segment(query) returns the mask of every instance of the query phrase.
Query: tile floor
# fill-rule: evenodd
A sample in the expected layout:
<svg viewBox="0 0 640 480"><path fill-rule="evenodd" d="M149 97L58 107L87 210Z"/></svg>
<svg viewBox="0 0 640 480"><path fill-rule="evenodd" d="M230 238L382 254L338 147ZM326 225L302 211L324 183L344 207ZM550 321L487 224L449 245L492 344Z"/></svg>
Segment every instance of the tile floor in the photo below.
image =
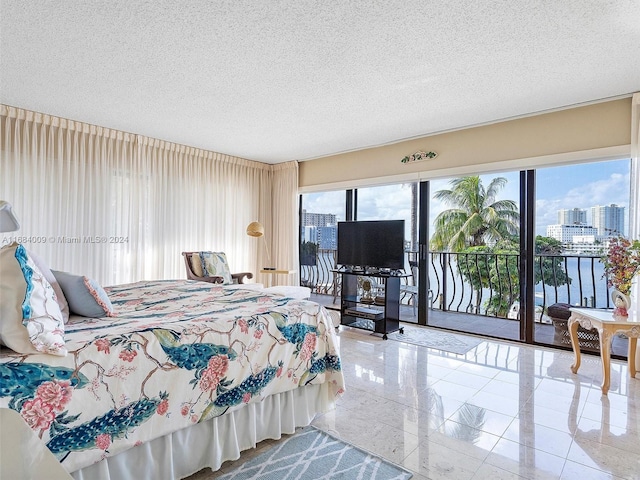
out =
<svg viewBox="0 0 640 480"><path fill-rule="evenodd" d="M487 339L463 356L381 338L364 331L341 327L338 335L347 390L333 411L315 418L313 425L414 472L414 480L433 479L640 479L640 378L630 379L625 362L612 360L611 390L605 398L600 392L601 370L599 357L584 354L578 375L571 374L572 352ZM248 451L237 462L241 462L258 452ZM216 478L209 471L207 476L195 475L193 479ZM274 441L260 443L259 449L268 448ZM233 462L223 464L223 471L227 471Z"/></svg>

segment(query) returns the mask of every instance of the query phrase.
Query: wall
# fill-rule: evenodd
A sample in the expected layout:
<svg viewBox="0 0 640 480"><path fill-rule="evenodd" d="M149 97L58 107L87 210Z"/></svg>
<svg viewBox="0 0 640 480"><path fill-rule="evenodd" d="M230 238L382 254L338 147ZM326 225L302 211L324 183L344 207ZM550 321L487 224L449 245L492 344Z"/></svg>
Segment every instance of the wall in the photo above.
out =
<svg viewBox="0 0 640 480"><path fill-rule="evenodd" d="M568 161L567 153L589 151L589 156L595 157L615 154L628 155L631 136L631 97L589 105L415 139L388 145L320 158L299 163L299 185L302 190L312 190L314 186L338 184L342 187L352 184L379 183L385 178L403 181L404 177L425 178L464 173L478 173L492 169L532 167L534 163L538 165ZM420 150L438 152L437 158L409 164L400 163L402 158Z"/></svg>

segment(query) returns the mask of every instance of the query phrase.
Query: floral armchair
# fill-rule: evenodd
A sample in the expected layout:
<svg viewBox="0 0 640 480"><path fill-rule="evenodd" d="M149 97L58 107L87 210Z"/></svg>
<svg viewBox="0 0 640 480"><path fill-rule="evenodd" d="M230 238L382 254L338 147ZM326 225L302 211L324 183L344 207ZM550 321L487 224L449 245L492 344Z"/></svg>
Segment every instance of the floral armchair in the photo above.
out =
<svg viewBox="0 0 640 480"><path fill-rule="evenodd" d="M200 252L181 252L184 258L186 269L188 279L218 284L244 284L249 279L253 278L253 274L249 272L231 273L229 267L225 253L221 252L202 251Z"/></svg>

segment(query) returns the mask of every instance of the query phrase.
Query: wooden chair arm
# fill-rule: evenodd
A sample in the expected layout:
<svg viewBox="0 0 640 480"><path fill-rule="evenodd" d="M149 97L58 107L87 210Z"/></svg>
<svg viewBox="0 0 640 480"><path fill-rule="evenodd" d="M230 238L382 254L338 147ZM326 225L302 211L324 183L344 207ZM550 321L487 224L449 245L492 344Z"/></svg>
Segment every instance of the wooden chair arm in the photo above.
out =
<svg viewBox="0 0 640 480"><path fill-rule="evenodd" d="M238 273L233 273L231 274L232 278L232 280L236 280L238 284L242 284L246 283L245 279L246 280L253 278L253 274L250 272L242 272Z"/></svg>

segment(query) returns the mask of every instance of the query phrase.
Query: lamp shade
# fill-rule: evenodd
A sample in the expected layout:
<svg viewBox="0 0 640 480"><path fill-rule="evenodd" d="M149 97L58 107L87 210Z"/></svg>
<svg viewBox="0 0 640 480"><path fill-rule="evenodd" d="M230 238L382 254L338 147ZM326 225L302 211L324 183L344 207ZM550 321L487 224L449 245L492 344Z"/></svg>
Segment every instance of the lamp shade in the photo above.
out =
<svg viewBox="0 0 640 480"><path fill-rule="evenodd" d="M8 202L0 200L0 232L9 232L18 230L20 227L18 221L14 215L11 206Z"/></svg>
<svg viewBox="0 0 640 480"><path fill-rule="evenodd" d="M264 228L260 222L255 221L250 223L247 227L246 231L247 235L254 237L260 237L264 235Z"/></svg>

